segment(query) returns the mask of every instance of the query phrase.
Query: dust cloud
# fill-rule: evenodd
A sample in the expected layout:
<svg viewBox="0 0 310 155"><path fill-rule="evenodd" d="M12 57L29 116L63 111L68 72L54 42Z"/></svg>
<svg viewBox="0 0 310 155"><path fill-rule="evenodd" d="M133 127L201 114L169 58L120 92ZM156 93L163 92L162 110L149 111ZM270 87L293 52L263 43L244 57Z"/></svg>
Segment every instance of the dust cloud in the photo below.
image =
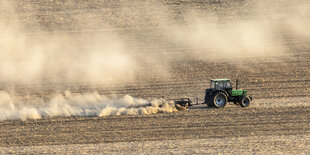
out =
<svg viewBox="0 0 310 155"><path fill-rule="evenodd" d="M146 71L157 70L161 73L166 70L164 65L169 65L171 59L165 58L171 51L180 47L185 50L177 51L178 55L188 54L195 58L207 61L221 59L231 59L236 56L268 57L272 55L287 52L292 48L288 45L291 40L285 35L310 38L310 3L296 3L289 9L281 10L282 6L290 5L289 1L284 2L278 1L241 1L239 7L233 8L225 6L233 2L222 0L218 5L210 2L210 6L217 5L219 10L213 10L207 7L199 10L194 3L188 7L180 7L176 10L171 9L167 3L135 1L133 5L124 6L120 3L114 4L115 8L101 9L82 7L87 5L71 1L63 2L57 1L57 9L47 8L32 8L30 2L25 6L24 15L20 15L21 11L17 9L17 2L2 0L0 4L0 85L17 84L66 83L83 83L91 85L135 82L137 73L150 76L153 75L141 71L146 65L151 67ZM108 98L97 93L85 95L59 95L52 98L47 102L38 100L36 104L22 102L12 95L5 92L0 92L0 119L17 119L40 118L46 116L101 116L131 114L144 114L162 112L171 112L176 110L169 103L159 106L156 101L152 102L152 106L135 108L148 102L128 96L118 99ZM129 32L141 33L141 36L136 36ZM153 54L151 49L145 50L153 47L157 48ZM148 35L148 30L155 32ZM186 1L177 1L181 4ZM164 55L162 51L169 53ZM158 74L165 75L170 73Z"/></svg>
<svg viewBox="0 0 310 155"><path fill-rule="evenodd" d="M273 55L281 54L289 52L291 49L290 44L298 38L310 39L310 2L293 3L281 1L269 1L263 0L261 1L246 1L238 5L235 10L230 10L232 15L238 13L237 17L223 17L223 15L219 15L220 11L225 12L226 10L219 10L219 12L210 12L203 16L193 16L193 14L198 14L196 10L190 12L186 17L190 20L188 25L175 26L173 33L167 36L176 43L190 49L189 53L194 55L193 57L209 61L212 60L218 61L218 59L236 61L232 58L243 56L248 57L257 57L268 58ZM301 48L298 44L296 48ZM225 0L223 4L224 6L226 1Z"/></svg>
<svg viewBox="0 0 310 155"><path fill-rule="evenodd" d="M143 99L134 98L131 96L127 95L121 98L106 97L97 93L79 94L73 94L67 90L65 93L57 95L46 102L42 100L40 101L24 101L16 100L16 97L4 91L0 91L0 120L7 120L18 119L22 120L33 119L39 119L43 117L70 116L97 116L102 117L106 116L127 115L147 114L176 112L177 110L173 101L169 101L162 99L154 99L153 101L149 102Z"/></svg>
<svg viewBox="0 0 310 155"><path fill-rule="evenodd" d="M128 41L126 31L114 31L118 30L129 30L154 29L160 37L146 36L150 43L142 39L137 41L143 42L143 46L154 46L161 41L174 47L183 47L187 49L179 54L189 54L195 58L207 60L230 59L236 56L251 56L268 57L272 55L287 52L289 48L287 39L283 32L291 32L290 36L310 38L310 30L309 3L298 3L290 9L281 10L282 6L290 5L279 1L249 1L238 4L240 8L232 9L227 7L228 1L215 1L220 3L216 5L222 6L222 10L211 10L207 7L205 12L200 9L180 8L181 13L176 14L169 6L159 2L151 2L135 1L130 7L117 4L117 9L101 12L96 9L89 11L81 9L74 13L66 12L70 7L77 8L79 3L67 2L55 3L62 14L53 15L51 19L43 19L55 25L43 24L27 29L17 16L19 15L15 8L16 3L9 1L2 1L0 13L0 82L5 83L43 83L50 82L63 83L110 84L116 82L123 82L134 81L136 75L145 64L153 66L152 70L166 71L164 64L169 65L170 59L165 59L165 55L154 56L146 54L136 56L146 51L142 48L132 48L132 42ZM37 18L29 18L35 24L46 12ZM28 12L37 14L35 8L28 7ZM155 50L170 53L169 49L161 48ZM228 9L232 14L218 14ZM104 20L98 18L104 13L108 14ZM94 33L90 35L83 35L84 31ZM69 29L64 31L77 34L61 33L63 29ZM177 17L184 20L177 23ZM35 32L28 35L27 31ZM98 29L104 32L93 31Z"/></svg>
<svg viewBox="0 0 310 155"><path fill-rule="evenodd" d="M117 81L128 81L133 79L135 70L135 63L133 58L128 54L128 50L125 43L120 39L118 35L114 33L108 33L93 35L90 42L87 37L81 35L79 40L69 34L63 33L46 33L43 29L37 28L33 34L22 31L25 27L19 21L12 5L9 1L2 1L0 13L2 15L0 19L0 81L3 83L24 83L29 84L49 82L64 83L85 83L89 84L100 83L106 84ZM80 27L78 21L74 27Z"/></svg>

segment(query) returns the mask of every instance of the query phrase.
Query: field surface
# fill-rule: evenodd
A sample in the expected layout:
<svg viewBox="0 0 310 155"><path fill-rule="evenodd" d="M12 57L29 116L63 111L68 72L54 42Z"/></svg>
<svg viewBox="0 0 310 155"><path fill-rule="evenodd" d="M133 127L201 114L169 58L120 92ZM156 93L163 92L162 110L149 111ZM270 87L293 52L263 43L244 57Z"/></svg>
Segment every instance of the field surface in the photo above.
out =
<svg viewBox="0 0 310 155"><path fill-rule="evenodd" d="M20 121L20 120L5 121L1 122L1 144L0 152L5 153L40 153L49 152L60 153L64 152L79 153L145 153L149 154L154 153L213 153L217 152L228 153L248 153L252 152L269 153L309 153L310 149L309 138L310 130L309 126L310 122L310 108L308 98L302 100L296 99L292 106L291 101L279 100L259 100L252 106L248 108L242 108L232 105L230 105L224 109L214 109L203 106L193 106L187 111L166 114L138 115L130 116L90 117L67 117L45 118L37 120Z"/></svg>

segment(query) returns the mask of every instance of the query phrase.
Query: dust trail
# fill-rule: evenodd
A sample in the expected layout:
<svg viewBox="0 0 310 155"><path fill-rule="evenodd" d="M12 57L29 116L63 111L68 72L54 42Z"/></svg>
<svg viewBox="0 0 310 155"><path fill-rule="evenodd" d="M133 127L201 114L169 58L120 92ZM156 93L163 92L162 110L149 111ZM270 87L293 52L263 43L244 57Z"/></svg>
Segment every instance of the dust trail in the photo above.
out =
<svg viewBox="0 0 310 155"><path fill-rule="evenodd" d="M78 1L58 2L51 1L39 7L33 2L28 2L26 8L20 8L18 1L1 0L0 5L0 82L5 84L12 83L45 83L49 82L64 83L108 84L112 83L131 82L135 80L138 73L145 74L144 70L140 71L146 64L150 64L150 70L159 70L159 75L166 75L165 71L176 57L172 56L171 61L165 54L169 55L171 48L182 48L187 49L178 51L180 55L187 55L208 61L217 59L230 58L234 56L256 56L269 58L273 54L280 54L290 49L284 42L293 42L284 35L288 32L290 36L302 37L310 39L309 23L310 3L301 1L291 6L288 0L284 1L237 1L238 6L234 6L235 2L225 1L216 1L219 10L212 10L213 1L205 2L203 8L199 9L190 5L198 5L196 1L188 2L188 8L185 1L178 2L183 7L174 12L168 2L148 2L137 0L127 5L123 3L117 4L115 9L88 9L87 5L94 6L100 2L86 2L81 5ZM132 30L136 32L143 30L142 36L126 33ZM154 51L146 51L142 48L131 48L136 47L155 47ZM45 8L47 11L49 5L52 12L42 12ZM75 36L65 32L75 32ZM147 33L148 29L156 33ZM158 56L151 56L158 51ZM170 48L162 48L163 45ZM118 29L123 31L113 31ZM89 31L94 33L84 33ZM31 32L35 34L26 34ZM23 17L27 17L26 21Z"/></svg>
<svg viewBox="0 0 310 155"><path fill-rule="evenodd" d="M222 0L217 3L210 1L203 3L196 1L170 1L147 2L140 0L124 2L125 3L100 1L87 2L77 1L51 1L44 3L32 1L0 0L0 81L1 89L12 89L7 87L26 83L31 87L40 83L44 88L46 83L68 84L72 86L76 84L97 85L111 85L117 89L127 82L135 85L136 80L145 81L152 84L154 79L162 81L175 78L173 65L177 66L175 61L189 60L185 55L206 61L216 61L221 62L225 58L235 61L232 57L239 55L270 58L270 55L286 52L290 48L287 44L297 43L291 46L308 46L301 42L310 39L310 3L304 0L290 6L289 0L261 1L252 0L246 1L234 1ZM1 98L1 118L36 118L44 116L93 115L97 116L137 113L152 113L154 109L150 108L140 109L112 106L120 102L116 99L108 99L99 95L89 95L92 100L85 96L73 95L59 95L48 102L38 100L36 104L28 103L21 103L16 97L3 93ZM33 94L42 94L42 92L34 90ZM297 38L303 38L300 43ZM103 6L108 3L112 6ZM31 92L22 92L21 95ZM83 101L77 100L79 96ZM151 106L158 109L162 107ZM244 67L248 65L236 65ZM82 109L79 105L84 105Z"/></svg>
<svg viewBox="0 0 310 155"><path fill-rule="evenodd" d="M30 119L39 119L43 117L50 116L99 116L124 115L148 114L161 113L168 113L177 111L174 102L169 102L163 99L156 99L150 102L146 100L142 99L134 98L128 95L121 98L111 98L101 95L97 93L91 93L82 95L80 94L72 94L68 91L63 94L57 95L47 102L42 101L36 101L25 103L19 100L16 100L14 96L11 95L4 91L0 91L0 120L4 120L19 119L23 120Z"/></svg>
<svg viewBox="0 0 310 155"><path fill-rule="evenodd" d="M128 54L130 51L125 43L118 34L110 32L103 32L99 34L73 36L67 33L62 33L44 32L44 27L31 27L38 34L28 34L26 25L22 23L20 16L25 14L19 14L15 7L19 5L12 1L5 0L0 2L0 83L13 84L19 83L26 84L37 84L49 82L56 83L66 83L109 84L114 82L127 81L133 80L136 67L134 59ZM72 23L72 30L84 23ZM28 20L34 23L38 21L33 17ZM102 29L110 26L102 25ZM30 9L29 11L34 13L36 12ZM28 6L27 9L32 8Z"/></svg>
<svg viewBox="0 0 310 155"><path fill-rule="evenodd" d="M221 13L225 14L226 9L232 9L230 8L224 8L227 2L223 1L222 7L218 7L220 11L211 11L200 16L194 16L202 10L192 10L183 16L188 19L188 25L176 25L172 33L167 34L170 40L176 44L189 48L197 47L199 48L188 51L196 58L208 61L220 59L220 61L224 59L230 60L233 57L240 56L270 58L270 55L276 55L286 53L295 48L302 48L306 45L295 44L292 48L292 43L300 41L298 38L310 39L310 3L305 1L296 2L294 3L286 1L267 1L269 0L253 1L249 0L239 4L236 9L230 10L230 15L222 15Z"/></svg>

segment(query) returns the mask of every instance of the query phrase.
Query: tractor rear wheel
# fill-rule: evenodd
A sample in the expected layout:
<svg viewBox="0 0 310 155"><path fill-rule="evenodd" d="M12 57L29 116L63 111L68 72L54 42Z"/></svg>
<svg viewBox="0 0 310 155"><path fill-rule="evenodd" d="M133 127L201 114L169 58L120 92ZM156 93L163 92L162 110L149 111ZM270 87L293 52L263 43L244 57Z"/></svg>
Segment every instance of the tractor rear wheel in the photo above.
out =
<svg viewBox="0 0 310 155"><path fill-rule="evenodd" d="M248 107L249 106L251 101L249 97L247 96L245 96L241 98L239 102L240 106L243 107Z"/></svg>
<svg viewBox="0 0 310 155"><path fill-rule="evenodd" d="M215 94L213 100L213 106L217 108L220 108L226 106L227 101L227 97L223 92L219 92Z"/></svg>

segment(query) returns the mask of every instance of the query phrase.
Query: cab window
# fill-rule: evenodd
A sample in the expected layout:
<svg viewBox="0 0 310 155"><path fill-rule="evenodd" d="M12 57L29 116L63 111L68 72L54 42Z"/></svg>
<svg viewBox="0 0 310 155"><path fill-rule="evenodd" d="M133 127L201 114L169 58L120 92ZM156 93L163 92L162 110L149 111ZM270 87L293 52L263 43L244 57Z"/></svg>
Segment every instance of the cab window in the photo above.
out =
<svg viewBox="0 0 310 155"><path fill-rule="evenodd" d="M224 86L223 82L219 82L219 88L223 88Z"/></svg>
<svg viewBox="0 0 310 155"><path fill-rule="evenodd" d="M215 82L211 82L211 86L209 87L214 88L215 88Z"/></svg>
<svg viewBox="0 0 310 155"><path fill-rule="evenodd" d="M231 83L229 82L227 82L226 85L227 88L230 88L231 87Z"/></svg>

